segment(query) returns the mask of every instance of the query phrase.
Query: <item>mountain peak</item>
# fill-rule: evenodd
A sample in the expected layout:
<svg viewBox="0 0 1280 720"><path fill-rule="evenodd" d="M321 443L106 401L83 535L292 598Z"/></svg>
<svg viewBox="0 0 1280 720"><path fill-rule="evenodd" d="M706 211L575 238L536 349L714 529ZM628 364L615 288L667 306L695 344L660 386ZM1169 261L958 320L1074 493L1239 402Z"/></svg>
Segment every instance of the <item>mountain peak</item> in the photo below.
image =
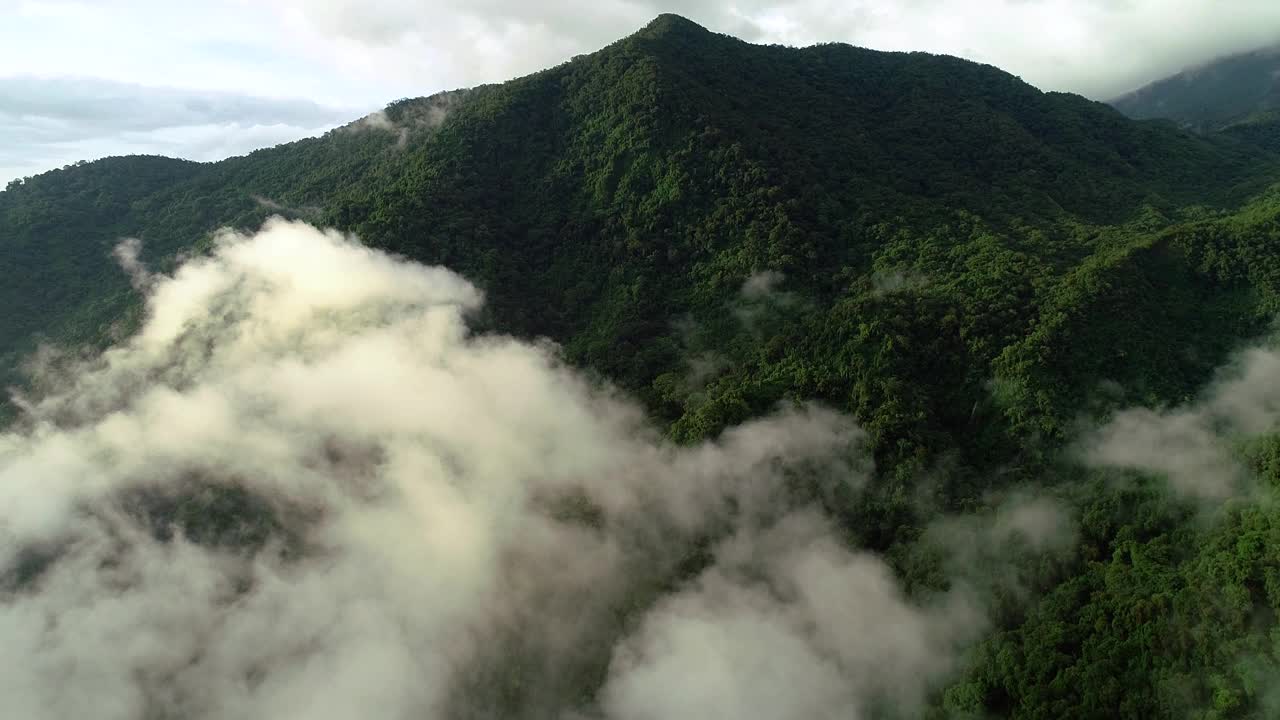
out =
<svg viewBox="0 0 1280 720"><path fill-rule="evenodd" d="M694 36L711 34L706 28L682 16L671 13L664 13L659 15L642 29L638 34L646 37L657 38L676 36Z"/></svg>

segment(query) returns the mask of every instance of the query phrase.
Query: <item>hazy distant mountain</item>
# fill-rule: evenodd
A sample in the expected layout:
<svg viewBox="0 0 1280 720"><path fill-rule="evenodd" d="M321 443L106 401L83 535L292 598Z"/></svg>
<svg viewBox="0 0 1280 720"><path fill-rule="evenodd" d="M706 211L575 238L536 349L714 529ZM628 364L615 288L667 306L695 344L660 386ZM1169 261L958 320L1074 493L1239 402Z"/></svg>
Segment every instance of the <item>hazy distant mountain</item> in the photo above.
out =
<svg viewBox="0 0 1280 720"><path fill-rule="evenodd" d="M1112 105L1130 117L1137 119L1167 118L1199 131L1211 131L1250 119L1257 114L1280 109L1280 46L1230 56L1158 81L1111 101Z"/></svg>

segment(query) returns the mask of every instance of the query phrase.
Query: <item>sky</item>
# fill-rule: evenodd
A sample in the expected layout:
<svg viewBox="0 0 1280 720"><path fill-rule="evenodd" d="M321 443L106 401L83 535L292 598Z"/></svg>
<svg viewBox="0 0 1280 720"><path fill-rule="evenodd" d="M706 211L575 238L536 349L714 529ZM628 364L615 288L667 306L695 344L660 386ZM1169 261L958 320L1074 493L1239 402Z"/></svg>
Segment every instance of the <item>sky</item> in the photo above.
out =
<svg viewBox="0 0 1280 720"><path fill-rule="evenodd" d="M909 0L599 0L588 4L563 0L221 0L0 0L0 183L81 160L142 152L210 161L326 131L400 98L509 79L597 49L638 29L661 12L677 12L714 30L752 41L800 45L833 40L885 50L922 50L955 55L1000 66L1042 89L1070 91L1103 100L1216 57L1280 42L1280 4L1270 0Z"/></svg>

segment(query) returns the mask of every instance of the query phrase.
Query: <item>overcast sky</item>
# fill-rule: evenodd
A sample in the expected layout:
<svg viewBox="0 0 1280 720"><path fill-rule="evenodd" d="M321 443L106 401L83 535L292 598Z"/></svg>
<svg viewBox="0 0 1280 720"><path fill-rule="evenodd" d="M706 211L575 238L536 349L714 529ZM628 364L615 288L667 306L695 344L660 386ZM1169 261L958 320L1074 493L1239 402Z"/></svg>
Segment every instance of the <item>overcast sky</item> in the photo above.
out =
<svg viewBox="0 0 1280 720"><path fill-rule="evenodd" d="M934 51L995 64L1046 90L1068 90L1102 100L1213 57L1280 42L1280 3L1275 0L737 0L592 0L191 0L0 0L0 183L83 159L126 153L156 153L202 160L216 159L320 132L402 97L508 79L596 49L635 30L661 12L678 12L715 30L753 41L802 45L820 41L842 41L877 49Z"/></svg>

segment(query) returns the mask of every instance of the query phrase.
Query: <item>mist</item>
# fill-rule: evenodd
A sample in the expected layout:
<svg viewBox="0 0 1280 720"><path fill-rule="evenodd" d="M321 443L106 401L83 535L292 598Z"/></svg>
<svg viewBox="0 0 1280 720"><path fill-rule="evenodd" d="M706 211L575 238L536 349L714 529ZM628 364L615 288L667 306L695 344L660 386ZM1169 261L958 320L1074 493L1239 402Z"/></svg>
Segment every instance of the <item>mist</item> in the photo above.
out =
<svg viewBox="0 0 1280 720"><path fill-rule="evenodd" d="M1238 461L1237 443L1274 432L1280 421L1280 353L1274 347L1262 346L1245 349L1218 371L1217 377L1197 398L1178 407L1155 409L1135 406L1118 412L1107 424L1083 436L1077 448L1085 463L1097 467L1146 471L1166 479L1171 490L1182 496L1211 502L1251 495L1258 490L1255 479Z"/></svg>
<svg viewBox="0 0 1280 720"><path fill-rule="evenodd" d="M908 598L883 559L851 547L820 507L826 494L861 488L869 473L861 432L848 417L814 405L791 405L693 447L666 442L633 400L564 366L552 344L470 332L466 321L484 302L476 287L447 269L413 264L363 247L352 237L274 218L255 234L221 232L209 256L188 260L169 276L147 270L137 241L123 242L116 255L146 297L146 319L136 334L96 358L40 368L47 393L20 398L24 416L0 438L0 687L13 717L169 718L309 717L822 718L914 714L960 665L963 648L987 626L981 597L963 582L926 597Z"/></svg>
<svg viewBox="0 0 1280 720"><path fill-rule="evenodd" d="M434 130L442 126L448 117L465 99L470 91L464 89L442 92L423 98L401 100L341 127L339 131L351 133L370 132L386 132L396 136L395 148L400 151L406 147L412 135Z"/></svg>

